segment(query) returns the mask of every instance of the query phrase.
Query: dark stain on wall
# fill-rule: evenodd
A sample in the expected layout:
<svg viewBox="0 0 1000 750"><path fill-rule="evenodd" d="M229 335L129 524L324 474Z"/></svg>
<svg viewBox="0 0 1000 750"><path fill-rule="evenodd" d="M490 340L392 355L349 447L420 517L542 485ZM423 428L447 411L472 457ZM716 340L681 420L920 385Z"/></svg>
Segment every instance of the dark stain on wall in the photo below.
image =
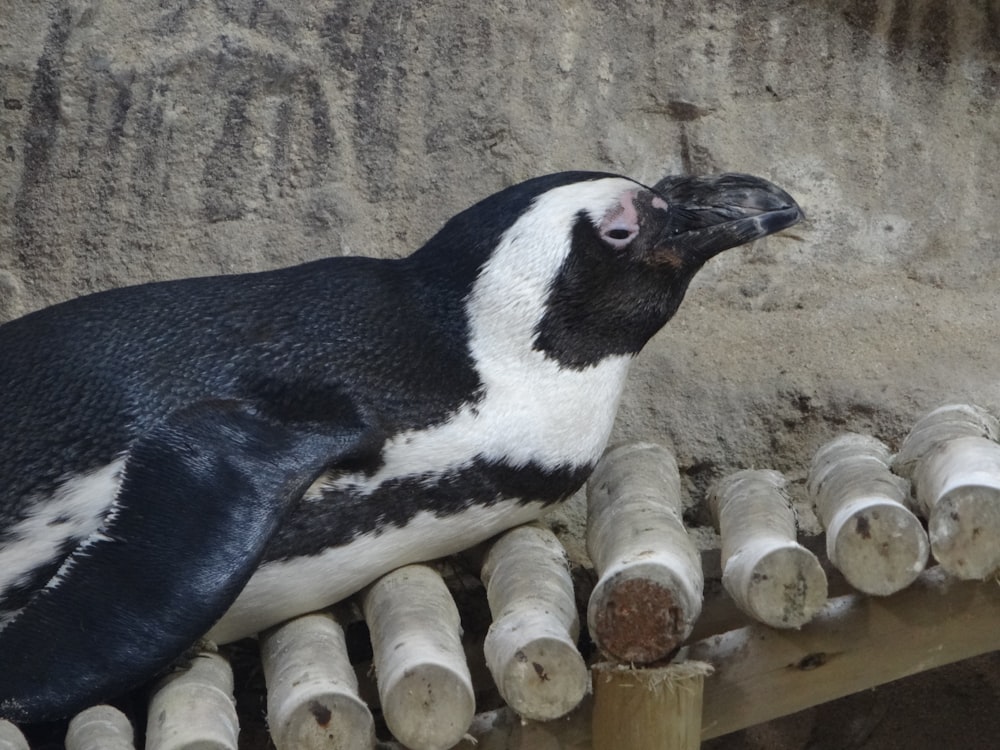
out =
<svg viewBox="0 0 1000 750"><path fill-rule="evenodd" d="M204 193L202 198L206 217L210 222L237 220L244 215L246 208L238 192L241 185L240 168L244 161L245 136L249 123L246 91L236 91L227 102L221 133L216 140L205 163L203 178Z"/></svg>
<svg viewBox="0 0 1000 750"><path fill-rule="evenodd" d="M407 50L402 46L405 35L399 30L411 23L411 5L403 0L375 0L364 22L362 43L354 67L357 76L354 94L354 141L360 167L367 177L362 183L368 186L373 197L384 197L395 177L395 156L399 133L404 81L408 73L406 65Z"/></svg>
<svg viewBox="0 0 1000 750"><path fill-rule="evenodd" d="M23 161L22 180L14 202L14 241L17 248L17 260L26 270L39 261L44 262L46 250L39 224L40 218L35 201L45 201L50 169L59 129L61 90L60 73L71 26L70 9L64 5L58 5L50 13L50 25L43 47L43 54L38 60L33 84L28 100L27 124L23 137Z"/></svg>

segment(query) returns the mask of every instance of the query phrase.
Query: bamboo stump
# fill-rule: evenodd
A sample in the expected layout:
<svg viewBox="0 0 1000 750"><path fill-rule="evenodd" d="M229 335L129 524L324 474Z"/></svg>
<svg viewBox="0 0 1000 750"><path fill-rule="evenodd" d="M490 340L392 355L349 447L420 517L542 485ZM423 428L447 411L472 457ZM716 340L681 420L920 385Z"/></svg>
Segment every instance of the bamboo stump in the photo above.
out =
<svg viewBox="0 0 1000 750"><path fill-rule="evenodd" d="M233 675L228 662L217 653L202 652L193 659L188 669L169 675L158 686L150 703L148 714L146 750L237 750L239 729L233 694Z"/></svg>
<svg viewBox="0 0 1000 750"><path fill-rule="evenodd" d="M351 750L375 747L374 721L369 709L359 697L357 678L348 657L344 632L339 622L329 614L311 614L293 620L263 635L261 639L261 653L267 688L268 723L277 750Z"/></svg>
<svg viewBox="0 0 1000 750"><path fill-rule="evenodd" d="M714 486L709 497L711 511L722 538L723 586L741 610L763 623L778 628L799 628L813 618L827 600L827 583L825 573L814 555L797 542L794 514L785 491L786 480L780 473L773 471L744 470L726 477Z"/></svg>
<svg viewBox="0 0 1000 750"><path fill-rule="evenodd" d="M622 662L648 664L668 658L689 634L702 608L703 580L700 555L683 526L679 471L672 455L659 445L638 443L620 446L606 453L597 466L588 484L588 517L587 548L599 577L588 606L588 621L591 637L602 652Z"/></svg>
<svg viewBox="0 0 1000 750"><path fill-rule="evenodd" d="M995 440L999 431L996 419L979 408L964 405L954 405L936 409L917 422L905 440L893 467L911 476L917 506L927 519L932 553L944 569L958 578L976 580L995 575L1000 569L1000 467L1000 445Z"/></svg>
<svg viewBox="0 0 1000 750"><path fill-rule="evenodd" d="M475 702L471 679L460 638L460 619L456 606L441 576L426 565L411 565L396 570L380 579L362 595L363 609L371 634L378 690L386 724L397 739L412 750L444 750L453 746L463 737L474 716Z"/></svg>
<svg viewBox="0 0 1000 750"><path fill-rule="evenodd" d="M889 470L890 453L887 447L875 438L854 434L845 434L825 444L814 456L807 483L808 490L826 532L827 556L852 586L865 593L884 596L894 593L911 584L925 567L929 552L928 538L921 523L906 505L910 484Z"/></svg>
<svg viewBox="0 0 1000 750"><path fill-rule="evenodd" d="M701 745L701 724L704 678L713 670L703 662L680 662L663 667L635 669L621 665L602 663L593 667L594 704L592 722L593 750L619 750L623 748L655 748L659 750L696 750Z"/></svg>
<svg viewBox="0 0 1000 750"><path fill-rule="evenodd" d="M539 526L530 525L513 529L500 537L487 552L481 573L493 619L484 643L485 662L504 701L522 717L543 721L563 716L578 705L590 686L588 670L576 646L579 624L569 569L564 550L552 532Z"/></svg>

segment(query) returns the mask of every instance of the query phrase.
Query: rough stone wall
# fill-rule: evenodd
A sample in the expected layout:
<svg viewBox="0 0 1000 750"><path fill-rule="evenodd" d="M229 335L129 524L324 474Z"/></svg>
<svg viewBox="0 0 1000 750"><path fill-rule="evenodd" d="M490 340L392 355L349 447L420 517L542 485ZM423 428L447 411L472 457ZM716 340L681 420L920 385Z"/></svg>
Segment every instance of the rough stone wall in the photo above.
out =
<svg viewBox="0 0 1000 750"><path fill-rule="evenodd" d="M5 0L0 27L0 314L7 317L84 292L152 279L268 268L329 254L405 255L466 204L515 180L557 169L597 167L653 181L664 172L739 170L770 176L798 197L810 220L792 233L715 259L697 280L681 313L641 358L623 407L620 436L665 439L674 445L695 486L733 466L773 464L792 473L833 428L867 429L895 441L914 413L945 398L970 397L998 405L995 285L997 281L1000 4L991 2L737 1L494 3L488 9L459 2L166 2Z"/></svg>
<svg viewBox="0 0 1000 750"><path fill-rule="evenodd" d="M0 320L82 293L145 280L264 269L334 254L403 255L417 247L451 214L503 185L547 171L594 167L652 181L666 172L747 171L771 178L796 195L810 219L790 233L718 257L699 275L677 317L639 359L622 406L616 437L662 440L676 450L694 503L710 480L737 467L775 467L789 474L797 494L814 448L841 429L868 431L895 446L917 413L949 399L973 400L995 410L1000 406L1000 300L996 292L1000 276L1000 3L996 0L699 0L526 2L241 0L0 0Z"/></svg>

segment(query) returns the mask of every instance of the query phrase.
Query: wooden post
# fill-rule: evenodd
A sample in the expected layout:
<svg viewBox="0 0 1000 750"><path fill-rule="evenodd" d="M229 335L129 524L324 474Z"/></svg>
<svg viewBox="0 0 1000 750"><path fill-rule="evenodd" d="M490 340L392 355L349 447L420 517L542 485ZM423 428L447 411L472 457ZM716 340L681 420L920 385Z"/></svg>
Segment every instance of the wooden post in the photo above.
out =
<svg viewBox="0 0 1000 750"><path fill-rule="evenodd" d="M65 740L65 750L134 750L134 736L133 729L127 717L116 708L105 705L98 705L85 710L78 714L70 721Z"/></svg>
<svg viewBox="0 0 1000 750"><path fill-rule="evenodd" d="M0 750L30 750L28 743L19 729L12 723L4 719L0 719Z"/></svg>
<svg viewBox="0 0 1000 750"><path fill-rule="evenodd" d="M807 487L826 532L827 556L852 586L868 594L889 595L911 584L925 567L929 552L928 538L921 523L906 505L909 489L908 481L891 473L889 467L890 453L887 447L875 438L854 434L844 434L825 444L815 455L810 468Z"/></svg>
<svg viewBox="0 0 1000 750"><path fill-rule="evenodd" d="M723 585L739 608L761 622L778 628L798 628L805 624L821 609L827 598L826 576L814 554L797 542L794 515L785 491L785 479L778 471L746 470L732 474L719 482L710 491L709 502L713 517L722 537Z"/></svg>
<svg viewBox="0 0 1000 750"><path fill-rule="evenodd" d="M995 440L998 432L997 421L981 409L965 405L952 405L935 410L918 421L904 441L893 467L911 476L918 507L927 519L931 550L940 564L953 575L965 579L981 579L996 574L1000 567L1000 466L1000 445Z"/></svg>
<svg viewBox="0 0 1000 750"><path fill-rule="evenodd" d="M633 668L622 665L603 663L593 667L594 702L592 722L593 750L620 750L627 748L666 750L696 750L701 744L701 724L704 678L712 669L702 662L681 662L657 668Z"/></svg>
<svg viewBox="0 0 1000 750"><path fill-rule="evenodd" d="M217 653L203 652L193 658L188 669L171 674L159 684L150 702L148 713L146 750L237 750L239 728L233 695L233 674L228 662Z"/></svg>
<svg viewBox="0 0 1000 750"><path fill-rule="evenodd" d="M590 687L589 672L576 646L579 624L571 579L565 552L555 535L546 528L531 525L516 528L502 535L491 547L482 566L482 575L493 619L484 643L486 662L502 697L520 715L528 719L549 720L564 715L578 704Z"/></svg>
<svg viewBox="0 0 1000 750"><path fill-rule="evenodd" d="M638 443L620 446L606 453L597 466L588 484L588 516L587 549L600 577L588 604L588 623L591 636L603 653L619 661L643 664L666 659L690 633L702 607L703 582L700 555L683 526L679 473L674 457L659 445Z"/></svg>
<svg viewBox="0 0 1000 750"><path fill-rule="evenodd" d="M358 695L357 678L348 657L343 628L331 615L318 613L297 618L263 634L261 638L261 653L267 688L268 724L277 750L351 750L375 747L374 722L370 711Z"/></svg>
<svg viewBox="0 0 1000 750"><path fill-rule="evenodd" d="M362 598L365 617L370 628L379 695L386 723L394 736L411 750L444 750L456 744L464 735L474 716L475 702L471 679L461 642L459 613L444 582L436 571L424 565L411 565L396 570L380 579L365 591Z"/></svg>

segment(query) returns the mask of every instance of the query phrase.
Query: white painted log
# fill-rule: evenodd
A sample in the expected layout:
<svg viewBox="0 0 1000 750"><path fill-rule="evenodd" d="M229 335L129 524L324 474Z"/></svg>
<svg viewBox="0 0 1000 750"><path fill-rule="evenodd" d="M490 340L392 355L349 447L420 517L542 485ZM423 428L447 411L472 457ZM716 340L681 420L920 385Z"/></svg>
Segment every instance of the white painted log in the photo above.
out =
<svg viewBox="0 0 1000 750"><path fill-rule="evenodd" d="M99 705L87 709L76 715L69 723L65 741L65 750L134 750L134 734L132 726L127 717L119 710L111 706Z"/></svg>
<svg viewBox="0 0 1000 750"><path fill-rule="evenodd" d="M366 590L362 597L364 612L371 634L379 696L387 726L398 740L412 750L443 750L456 744L464 735L474 716L475 703L471 679L460 638L460 620L457 608L439 574L427 566L410 565L388 574Z"/></svg>
<svg viewBox="0 0 1000 750"><path fill-rule="evenodd" d="M0 750L30 750L27 741L19 729L12 723L4 719L0 719Z"/></svg>
<svg viewBox="0 0 1000 750"><path fill-rule="evenodd" d="M237 750L239 729L233 694L233 674L228 662L217 653L203 652L192 659L190 668L167 676L156 689L149 706L148 716L146 750Z"/></svg>
<svg viewBox="0 0 1000 750"><path fill-rule="evenodd" d="M891 473L889 466L891 455L886 445L874 438L851 433L842 435L822 446L812 461L807 486L826 534L827 556L852 586L865 593L876 595L890 595L910 585L925 568L930 547L927 535L921 523L906 505L909 492L909 482Z"/></svg>
<svg viewBox="0 0 1000 750"><path fill-rule="evenodd" d="M917 489L917 502L928 516L928 531L933 554L944 569L962 579L973 580L987 578L1000 571L1000 445L984 437L965 437L949 440L926 454L918 464L914 476Z"/></svg>
<svg viewBox="0 0 1000 750"><path fill-rule="evenodd" d="M899 475L916 482L914 475L917 465L921 458L939 445L949 440L961 437L981 437L996 441L1000 438L1000 422L984 409L973 405L963 404L950 404L935 409L921 417L913 426L892 462L892 470Z"/></svg>
<svg viewBox="0 0 1000 750"><path fill-rule="evenodd" d="M786 480L779 472L764 470L744 470L726 477L713 487L709 497L711 512L722 539L723 585L739 608L752 617L772 627L796 629L811 620L824 604L827 597L827 579L815 555L797 542L794 514L785 491Z"/></svg>
<svg viewBox="0 0 1000 750"><path fill-rule="evenodd" d="M268 725L277 750L351 750L375 747L374 722L370 711L358 694L357 678L348 656L343 628L332 615L316 613L299 617L263 634L261 638L261 654L267 688Z"/></svg>
<svg viewBox="0 0 1000 750"><path fill-rule="evenodd" d="M484 641L484 654L488 668L503 699L522 717L543 721L561 717L577 706L587 692L590 684L588 669L576 646L579 623L566 553L553 533L542 526L530 525L516 528L504 534L491 547L481 568L493 621Z"/></svg>
<svg viewBox="0 0 1000 750"><path fill-rule="evenodd" d="M893 470L911 478L917 509L927 518L931 552L945 570L962 579L981 579L995 574L1000 568L1000 448L996 441L1000 435L1000 422L986 411L976 406L956 404L939 407L918 420L904 441L893 463Z"/></svg>
<svg viewBox="0 0 1000 750"><path fill-rule="evenodd" d="M588 623L591 636L602 652L619 661L644 664L666 659L689 634L701 610L704 583L700 554L683 526L679 471L674 457L664 448L656 444L637 443L620 446L606 453L597 466L588 484L588 515L587 550L600 577L588 603Z"/></svg>

